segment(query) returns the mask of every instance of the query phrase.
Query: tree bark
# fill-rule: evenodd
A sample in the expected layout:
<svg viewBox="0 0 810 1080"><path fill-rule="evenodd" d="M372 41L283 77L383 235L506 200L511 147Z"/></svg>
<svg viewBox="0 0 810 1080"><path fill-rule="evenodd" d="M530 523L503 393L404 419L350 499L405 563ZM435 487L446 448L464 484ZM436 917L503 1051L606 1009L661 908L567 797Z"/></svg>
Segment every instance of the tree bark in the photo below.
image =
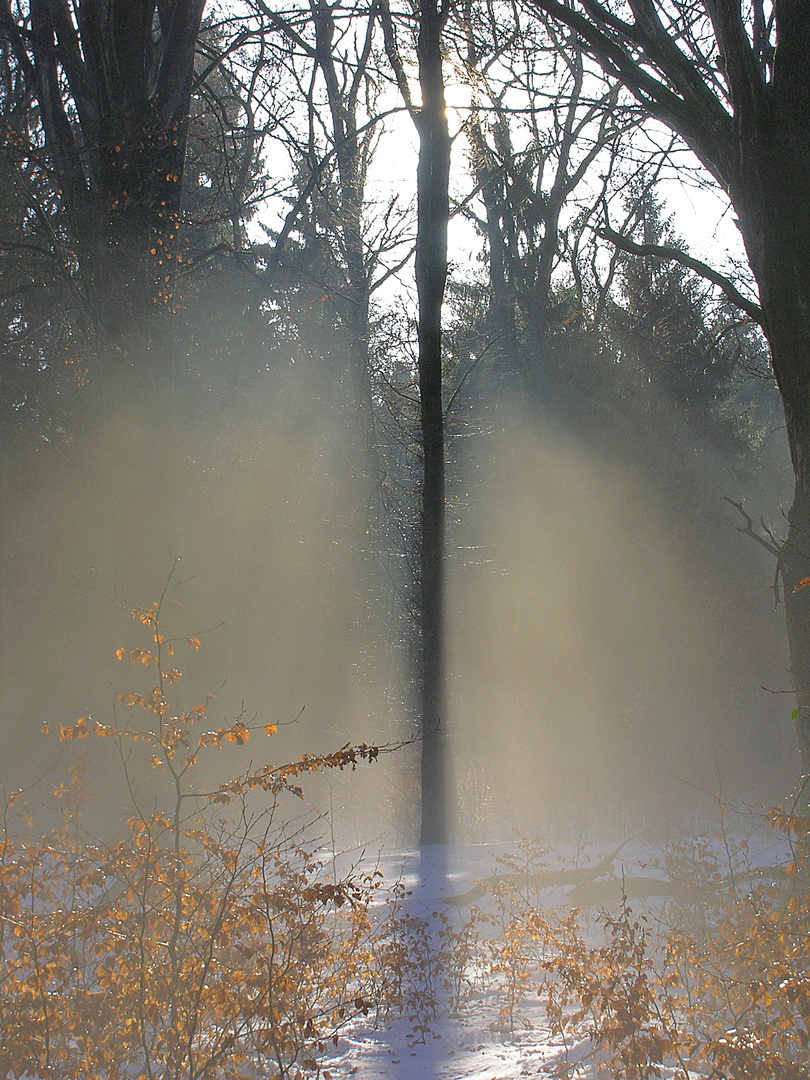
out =
<svg viewBox="0 0 810 1080"><path fill-rule="evenodd" d="M144 302L154 299L172 252L166 241L178 229L196 43L206 0L82 0L75 19L67 0L31 0L32 68L46 142L69 219L79 262L101 325L115 333L142 315Z"/></svg>
<svg viewBox="0 0 810 1080"><path fill-rule="evenodd" d="M805 5L777 4L780 17L778 44L769 85L758 78L742 36L733 37L734 28L718 20L718 42L727 49L737 80L734 96L737 152L726 177L728 193L736 212L751 268L758 285L765 333L770 346L773 370L782 400L795 483L793 502L788 514L788 532L780 553L792 684L797 698L795 725L802 777L810 777L810 591L802 583L810 580L810 78L806 61L810 51L810 11Z"/></svg>
<svg viewBox="0 0 810 1080"><path fill-rule="evenodd" d="M422 0L417 48L422 105L415 115L420 144L417 178L418 218L416 252L416 278L419 306L418 320L420 411L423 451L423 474L421 520L421 718L422 752L421 778L422 804L420 841L422 845L448 842L450 826L449 813L447 733L444 725L445 665L444 637L445 625L445 492L444 419L442 393L442 307L447 274L447 233L449 217L449 172L451 147L446 114L440 38L448 10L433 0Z"/></svg>
<svg viewBox="0 0 810 1080"><path fill-rule="evenodd" d="M772 183L761 195L760 205L769 208L767 213L752 214L753 224L742 210L745 201L739 197L736 203L750 260L759 284L764 327L770 345L773 368L784 407L789 448L795 481L793 502L788 513L788 531L780 551L780 567L783 584L791 679L797 699L795 723L802 777L810 776L810 587L810 483L810 200L805 191L793 189L793 197L787 201Z"/></svg>

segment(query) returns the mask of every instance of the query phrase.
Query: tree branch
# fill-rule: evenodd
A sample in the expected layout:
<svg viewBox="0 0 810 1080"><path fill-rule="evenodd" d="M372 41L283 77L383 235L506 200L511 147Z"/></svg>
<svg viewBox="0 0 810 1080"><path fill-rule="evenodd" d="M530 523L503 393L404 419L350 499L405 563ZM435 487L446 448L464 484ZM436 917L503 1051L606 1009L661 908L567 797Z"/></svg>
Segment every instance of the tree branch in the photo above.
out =
<svg viewBox="0 0 810 1080"><path fill-rule="evenodd" d="M630 4L636 21L629 24L614 16L600 0L579 0L586 15L558 0L530 0L531 4L570 28L607 75L619 79L650 114L674 129L686 142L717 181L727 187L737 163L732 117L701 75L699 68L703 55L688 56L677 47L663 25L651 0L635 0ZM639 49L651 63L645 63L635 54Z"/></svg>
<svg viewBox="0 0 810 1080"><path fill-rule="evenodd" d="M668 245L646 244L638 244L606 225L595 231L598 236L612 243L621 250L634 255L645 257L651 256L676 262L686 267L720 288L729 300L733 304L748 315L750 319L759 325L764 327L764 316L760 306L742 294L728 277L699 260L676 248Z"/></svg>
<svg viewBox="0 0 810 1080"><path fill-rule="evenodd" d="M741 502L736 502L726 495L723 499L736 509L744 519L746 525L737 527L738 531L749 536L778 560L781 560L781 552L779 547L775 544L767 540L754 531L753 526L753 520L744 508Z"/></svg>
<svg viewBox="0 0 810 1080"><path fill-rule="evenodd" d="M738 511L745 521L745 526L737 526L737 530L752 539L772 555L776 559L774 574L773 587L775 607L778 607L780 598L779 593L779 577L782 572L782 555L780 547L773 540L773 536L762 521L762 526L772 541L767 540L753 530L753 520L743 507L742 502L736 502L727 496L723 496L725 500Z"/></svg>

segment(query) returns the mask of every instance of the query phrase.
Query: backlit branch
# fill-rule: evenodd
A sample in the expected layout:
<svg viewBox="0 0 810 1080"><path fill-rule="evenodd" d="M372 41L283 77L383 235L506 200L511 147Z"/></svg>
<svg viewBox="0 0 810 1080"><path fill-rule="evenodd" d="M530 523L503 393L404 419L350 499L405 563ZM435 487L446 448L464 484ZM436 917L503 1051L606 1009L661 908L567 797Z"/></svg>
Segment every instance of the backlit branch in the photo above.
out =
<svg viewBox="0 0 810 1080"><path fill-rule="evenodd" d="M595 231L597 235L609 241L622 250L630 254L645 257L656 257L676 262L691 270L720 288L732 304L746 313L751 320L762 326L764 317L761 307L742 294L728 277L699 260L676 248L668 245L648 244L638 244L606 225Z"/></svg>

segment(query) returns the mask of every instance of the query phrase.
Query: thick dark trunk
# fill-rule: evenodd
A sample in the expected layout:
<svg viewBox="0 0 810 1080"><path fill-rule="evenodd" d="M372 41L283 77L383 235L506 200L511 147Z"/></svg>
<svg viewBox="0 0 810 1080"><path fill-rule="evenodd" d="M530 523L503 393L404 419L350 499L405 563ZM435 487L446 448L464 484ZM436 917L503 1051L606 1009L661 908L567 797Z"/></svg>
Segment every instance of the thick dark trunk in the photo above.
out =
<svg viewBox="0 0 810 1080"><path fill-rule="evenodd" d="M116 337L140 325L145 305L160 304L177 255L176 234L179 221L195 48L205 0L173 0L161 5L152 0L84 0L75 21L67 0L31 0L33 55L37 91L46 141L70 224L88 299L99 325ZM70 90L70 103L65 103L64 82Z"/></svg>
<svg viewBox="0 0 810 1080"><path fill-rule="evenodd" d="M794 497L788 515L788 532L780 552L780 568L783 581L791 680L796 696L795 726L803 778L810 776L810 259L800 258L786 245L780 245L764 260L768 271L760 274L760 291L773 364L783 401L788 439L795 480ZM787 276L792 279L789 290L782 279Z"/></svg>
<svg viewBox="0 0 810 1080"><path fill-rule="evenodd" d="M445 682L444 639L444 484L445 476L442 386L442 306L447 273L447 232L449 217L449 186L450 142L446 115L440 42L445 16L434 0L424 0L421 11L418 51L422 105L417 118L420 147L417 178L418 208L416 276L419 305L419 376L421 425L423 445L423 475L421 521L421 639L422 807L420 843L446 843L450 829L448 788L447 735L443 722Z"/></svg>
<svg viewBox="0 0 810 1080"><path fill-rule="evenodd" d="M780 572L783 580L791 679L796 695L795 727L803 777L810 776L810 216L809 177L801 140L793 142L790 131L781 130L778 115L767 126L762 119L740 144L744 164L737 187L731 190L752 269L758 282L765 331L771 348L772 365L783 403L788 441L795 480L794 499L788 515L788 533L780 552Z"/></svg>
<svg viewBox="0 0 810 1080"><path fill-rule="evenodd" d="M788 534L782 549L781 564L785 590L785 607L788 636L791 680L796 694L796 709L793 714L803 780L810 775L810 590L804 582L810 585L810 498L806 488L800 491L797 484L795 496L788 517L789 523ZM805 792L805 802L810 801L810 792Z"/></svg>

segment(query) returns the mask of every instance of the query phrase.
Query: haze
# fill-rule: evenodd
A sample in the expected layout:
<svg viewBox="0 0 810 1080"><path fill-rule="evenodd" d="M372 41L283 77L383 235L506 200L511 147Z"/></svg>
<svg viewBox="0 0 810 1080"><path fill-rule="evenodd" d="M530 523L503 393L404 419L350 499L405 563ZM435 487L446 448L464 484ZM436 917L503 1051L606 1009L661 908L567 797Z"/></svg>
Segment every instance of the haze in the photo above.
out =
<svg viewBox="0 0 810 1080"><path fill-rule="evenodd" d="M633 430L614 418L612 400L589 397L588 423L510 397L482 366L454 402L449 424L449 731L462 837L478 839L512 828L638 829L708 813L719 782L728 796L758 803L784 796L795 753L784 697L787 681L782 612L773 610L773 561L735 528L740 520L723 495L780 520L773 492L788 491L788 466L781 432L769 440L755 469L735 470L672 413L640 414ZM405 742L416 735L403 590L402 551L382 560L365 537L361 475L351 411L317 365L289 359L238 383L226 404L219 394L186 406L181 394L148 410L119 395L100 421L64 445L47 445L3 457L1 677L3 782L24 786L56 760L59 746L39 733L43 723L72 723L81 714L112 723L115 691L139 687L140 672L116 660L115 649L143 644L128 609L157 599L176 557L181 558L163 620L171 635L200 637L202 648L177 657L187 706L216 692L208 714L214 726L244 714L280 728L267 744L255 737L233 762L289 759L355 742ZM307 788L312 805L333 812L337 830L360 841L385 835L414 839L418 813L416 747L410 746L355 775L332 776ZM119 777L114 769L93 781L104 823L127 814Z"/></svg>

